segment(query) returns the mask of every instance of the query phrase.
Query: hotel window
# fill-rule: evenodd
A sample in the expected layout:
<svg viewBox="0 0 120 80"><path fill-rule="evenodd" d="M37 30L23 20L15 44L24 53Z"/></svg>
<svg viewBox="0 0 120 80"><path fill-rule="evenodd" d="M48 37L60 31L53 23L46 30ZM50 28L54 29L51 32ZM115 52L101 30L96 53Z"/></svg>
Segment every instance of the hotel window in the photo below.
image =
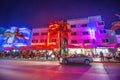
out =
<svg viewBox="0 0 120 80"><path fill-rule="evenodd" d="M98 22L98 25L104 25L104 24L103 20L102 22Z"/></svg>
<svg viewBox="0 0 120 80"><path fill-rule="evenodd" d="M83 32L83 35L89 35L89 33L90 32L87 31Z"/></svg>
<svg viewBox="0 0 120 80"><path fill-rule="evenodd" d="M87 24L81 24L81 27L87 27Z"/></svg>
<svg viewBox="0 0 120 80"><path fill-rule="evenodd" d="M56 39L52 39L52 42L56 42Z"/></svg>
<svg viewBox="0 0 120 80"><path fill-rule="evenodd" d="M32 43L38 43L38 40L32 40Z"/></svg>
<svg viewBox="0 0 120 80"><path fill-rule="evenodd" d="M47 42L47 40L45 39L41 39L40 42L41 43Z"/></svg>
<svg viewBox="0 0 120 80"><path fill-rule="evenodd" d="M103 44L104 43L108 43L110 41L107 39L102 39Z"/></svg>
<svg viewBox="0 0 120 80"><path fill-rule="evenodd" d="M33 33L33 36L39 36L39 33Z"/></svg>
<svg viewBox="0 0 120 80"><path fill-rule="evenodd" d="M71 25L71 28L76 28L76 25Z"/></svg>
<svg viewBox="0 0 120 80"><path fill-rule="evenodd" d="M77 43L77 40L71 40L71 43Z"/></svg>
<svg viewBox="0 0 120 80"><path fill-rule="evenodd" d="M90 41L88 40L84 40L84 43L90 43Z"/></svg>
<svg viewBox="0 0 120 80"><path fill-rule="evenodd" d="M72 32L74 33L71 33L71 35L77 35L76 32Z"/></svg>
<svg viewBox="0 0 120 80"><path fill-rule="evenodd" d="M100 32L101 34L106 33L106 30L100 30Z"/></svg>
<svg viewBox="0 0 120 80"><path fill-rule="evenodd" d="M41 32L41 35L47 35L47 32Z"/></svg>

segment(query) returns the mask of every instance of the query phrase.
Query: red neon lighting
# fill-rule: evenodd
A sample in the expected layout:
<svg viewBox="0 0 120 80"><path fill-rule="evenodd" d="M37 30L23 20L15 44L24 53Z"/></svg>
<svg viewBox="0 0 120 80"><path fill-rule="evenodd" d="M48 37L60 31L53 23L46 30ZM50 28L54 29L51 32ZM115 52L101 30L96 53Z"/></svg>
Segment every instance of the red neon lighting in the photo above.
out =
<svg viewBox="0 0 120 80"><path fill-rule="evenodd" d="M55 25L52 24L48 27L51 28Z"/></svg>
<svg viewBox="0 0 120 80"><path fill-rule="evenodd" d="M31 45L45 45L45 43L31 43Z"/></svg>
<svg viewBox="0 0 120 80"><path fill-rule="evenodd" d="M48 43L51 44L57 44L54 42L50 42L52 43Z"/></svg>
<svg viewBox="0 0 120 80"><path fill-rule="evenodd" d="M57 35L58 37L58 41L60 37L60 30Z"/></svg>
<svg viewBox="0 0 120 80"><path fill-rule="evenodd" d="M49 31L48 33L47 44L48 47L49 45L50 35Z"/></svg>
<svg viewBox="0 0 120 80"><path fill-rule="evenodd" d="M58 24L54 24L54 25L56 28L60 26Z"/></svg>
<svg viewBox="0 0 120 80"><path fill-rule="evenodd" d="M55 30L57 28L52 28L52 30Z"/></svg>

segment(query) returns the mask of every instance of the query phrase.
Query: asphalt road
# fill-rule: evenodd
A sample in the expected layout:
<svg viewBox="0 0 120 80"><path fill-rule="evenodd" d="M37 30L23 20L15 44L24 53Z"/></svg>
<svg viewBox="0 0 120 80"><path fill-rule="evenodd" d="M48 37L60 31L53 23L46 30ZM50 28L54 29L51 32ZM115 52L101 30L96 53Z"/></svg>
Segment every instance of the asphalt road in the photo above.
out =
<svg viewBox="0 0 120 80"><path fill-rule="evenodd" d="M61 65L57 62L53 61L52 62L48 61L44 62L34 61L28 61L12 60L2 60L1 58L0 63L0 80L120 80L120 63L92 63L92 64L88 66L80 64Z"/></svg>

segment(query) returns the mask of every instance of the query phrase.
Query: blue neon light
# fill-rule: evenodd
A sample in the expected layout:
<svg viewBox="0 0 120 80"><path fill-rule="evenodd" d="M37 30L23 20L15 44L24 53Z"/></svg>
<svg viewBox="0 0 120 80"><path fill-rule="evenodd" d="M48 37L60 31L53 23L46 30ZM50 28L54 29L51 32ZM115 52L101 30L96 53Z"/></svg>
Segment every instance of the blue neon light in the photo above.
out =
<svg viewBox="0 0 120 80"><path fill-rule="evenodd" d="M9 29L3 29L5 30L0 29L0 31L2 31L0 34L0 45L2 45L2 47L14 47L12 46L17 47L25 46L29 45L31 36L31 30L26 28L22 28L12 27Z"/></svg>

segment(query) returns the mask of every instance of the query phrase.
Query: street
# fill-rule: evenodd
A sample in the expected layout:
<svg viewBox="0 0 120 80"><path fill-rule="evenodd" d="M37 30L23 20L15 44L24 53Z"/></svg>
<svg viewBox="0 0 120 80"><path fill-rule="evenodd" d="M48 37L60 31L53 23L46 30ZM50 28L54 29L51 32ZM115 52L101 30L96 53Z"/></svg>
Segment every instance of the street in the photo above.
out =
<svg viewBox="0 0 120 80"><path fill-rule="evenodd" d="M36 61L29 61L13 60L6 60L0 59L0 80L120 80L120 63L93 63L90 65L75 64L73 65L61 65L56 61L42 61L44 62Z"/></svg>

